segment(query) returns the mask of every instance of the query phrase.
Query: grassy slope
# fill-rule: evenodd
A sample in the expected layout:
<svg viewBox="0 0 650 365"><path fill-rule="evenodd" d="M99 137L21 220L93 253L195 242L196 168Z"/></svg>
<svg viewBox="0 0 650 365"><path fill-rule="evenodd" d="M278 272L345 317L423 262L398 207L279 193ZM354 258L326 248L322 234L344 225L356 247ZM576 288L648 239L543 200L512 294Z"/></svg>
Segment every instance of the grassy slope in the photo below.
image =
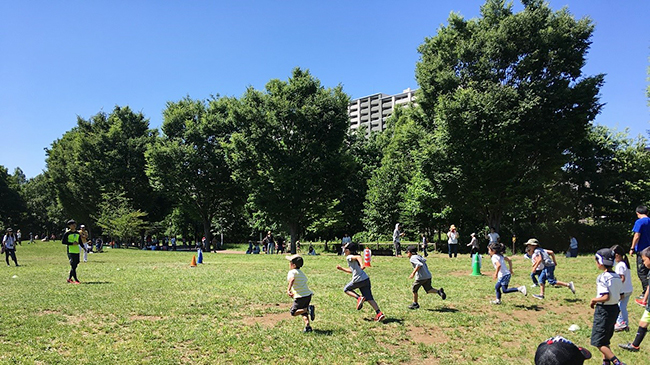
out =
<svg viewBox="0 0 650 365"><path fill-rule="evenodd" d="M105 253L90 255L89 263L81 264L78 271L82 285L66 284L68 265L64 247L57 242L46 243L18 246L17 255L21 267L1 267L0 272L2 291L0 311L0 363L133 363L167 364L184 363L210 364L215 363L378 363L531 364L536 346L548 337L560 334L589 349L598 359L599 351L589 345L592 315L588 300L594 295L597 272L591 255L569 260L561 256L556 274L559 280L576 282L576 297L567 288L547 289L547 299L540 301L529 296L538 288L530 288L528 298L517 293L505 295L501 306L489 305L494 294L492 276L470 277L471 263L466 255L453 260L438 254L429 257L434 287L443 286L449 296L443 303L437 295L420 295L421 310L411 311L406 308L411 300L409 273L412 269L406 258L374 257L370 275L376 300L389 319L383 324L372 322L374 314L368 304L361 312L354 309L355 301L341 291L350 276L334 268L345 261L341 257L326 255L307 257L304 271L314 292L317 315L312 334L301 334L302 319L287 316L291 300L285 293L288 264L280 255L205 254L204 264L190 269L192 252L169 252L107 249ZM518 256L513 258L514 270L512 285L529 285L529 262ZM615 353L629 364L640 364L648 360L648 343L643 343L641 352L632 354L614 348ZM639 323L642 307L630 303L631 324ZM634 333L614 334L613 344L632 341ZM575 322L581 329L573 333L566 329ZM492 274L485 266L482 273ZM640 285L634 276L634 286Z"/></svg>

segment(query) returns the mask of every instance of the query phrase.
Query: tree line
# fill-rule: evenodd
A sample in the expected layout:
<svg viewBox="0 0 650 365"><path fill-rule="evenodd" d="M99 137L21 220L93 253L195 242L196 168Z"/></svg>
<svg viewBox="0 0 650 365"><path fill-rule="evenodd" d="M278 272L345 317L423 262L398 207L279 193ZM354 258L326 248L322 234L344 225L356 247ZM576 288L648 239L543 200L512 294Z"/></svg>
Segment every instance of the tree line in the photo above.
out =
<svg viewBox="0 0 650 365"><path fill-rule="evenodd" d="M147 117L126 107L117 106L109 113L101 112L87 119L77 117L77 125L48 147L44 173L27 180L19 168L12 174L0 168L0 223L35 232L59 232L68 217L84 223L96 232L125 241L150 233L191 238L223 233L229 242L246 242L268 229L288 235L294 252L297 239L333 239L349 232L360 242L388 240L395 224L400 221L411 241L423 234L436 239L453 222L467 239L471 232L482 233L489 225L500 231L502 237L538 237L549 248L564 248L569 235L578 237L586 248L628 242L635 207L648 201L650 161L644 137L634 138L591 123L603 106L598 97L606 76L582 74L594 27L589 18L575 20L566 8L555 12L544 1L524 0L524 10L515 13L505 1L489 0L481 8L481 17L467 20L455 13L417 48L421 56L414 69L418 85L415 104L393 110L386 131L350 130L347 109L350 99L341 86L325 87L308 71L296 67L287 81L271 79L262 91L250 88L239 98L213 95L205 99L186 98L166 103L161 130L151 129Z"/></svg>

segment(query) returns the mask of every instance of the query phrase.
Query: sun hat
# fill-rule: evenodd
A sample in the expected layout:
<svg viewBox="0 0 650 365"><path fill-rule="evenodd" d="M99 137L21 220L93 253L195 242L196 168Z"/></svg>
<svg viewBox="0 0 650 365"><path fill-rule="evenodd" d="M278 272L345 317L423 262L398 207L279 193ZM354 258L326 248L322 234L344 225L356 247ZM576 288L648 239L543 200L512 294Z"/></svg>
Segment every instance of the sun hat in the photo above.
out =
<svg viewBox="0 0 650 365"><path fill-rule="evenodd" d="M539 241L537 239L533 238L531 238L524 244L527 246L529 245L534 246L539 246Z"/></svg>

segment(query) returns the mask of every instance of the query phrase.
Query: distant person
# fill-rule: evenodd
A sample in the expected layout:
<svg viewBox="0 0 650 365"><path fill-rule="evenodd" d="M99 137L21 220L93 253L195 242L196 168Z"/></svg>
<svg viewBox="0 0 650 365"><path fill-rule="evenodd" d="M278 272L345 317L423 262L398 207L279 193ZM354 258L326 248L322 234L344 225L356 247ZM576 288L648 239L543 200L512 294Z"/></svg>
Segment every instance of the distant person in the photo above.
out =
<svg viewBox="0 0 650 365"><path fill-rule="evenodd" d="M417 246L409 246L406 251L406 254L413 268L413 270L409 276L410 279L416 278L412 285L413 300L412 304L407 308L412 309L416 309L420 308L418 301L418 292L421 286L423 287L426 293L434 293L439 295L444 300L447 298L443 288L437 289L432 287L431 280L432 282L432 276L429 270L426 261L428 260L417 254Z"/></svg>
<svg viewBox="0 0 650 365"><path fill-rule="evenodd" d="M642 257L638 254L646 248L650 246L650 219L648 216L648 207L641 205L636 208L637 219L634 225L633 230L634 233L630 250L630 255L637 255L636 261L637 275L642 285L642 294L634 300L640 305L644 306L647 304L647 300L644 301L645 294L648 286L648 275L650 271L643 263Z"/></svg>
<svg viewBox="0 0 650 365"><path fill-rule="evenodd" d="M405 234L401 229L400 223L396 223L395 228L393 234L393 243L396 257L402 257L401 252L401 239Z"/></svg>
<svg viewBox="0 0 650 365"><path fill-rule="evenodd" d="M20 229L19 228L16 232L16 241L18 245L22 245L22 234Z"/></svg>
<svg viewBox="0 0 650 365"><path fill-rule="evenodd" d="M344 248L348 268L344 268L337 264L337 269L344 272L352 274L352 279L344 288L344 293L356 299L356 310L362 310L364 302L368 302L376 312L375 321L383 321L385 317L375 301L372 294L370 278L364 270L363 259L357 252L358 248L357 244L353 243L347 243ZM361 296L354 291L359 288Z"/></svg>
<svg viewBox="0 0 650 365"><path fill-rule="evenodd" d="M615 356L610 347L610 341L614 333L615 325L619 312L619 308L618 303L621 297L623 290L623 284L619 275L613 271L615 256L614 252L609 248L604 248L597 251L595 257L596 261L596 265L602 273L597 277L596 284L597 296L590 301L590 306L594 311L594 316L591 337L591 345L597 347L602 354L604 364L625 365Z"/></svg>
<svg viewBox="0 0 650 365"><path fill-rule="evenodd" d="M62 237L62 244L66 245L68 258L71 268L69 274L68 283L79 284L81 283L78 279L76 270L80 260L80 253L83 249L80 234L77 230L76 223L73 219L67 221L67 228Z"/></svg>
<svg viewBox="0 0 650 365"><path fill-rule="evenodd" d="M500 236L496 231L495 227L490 227L489 231L490 232L486 233L485 237L488 241L488 245L493 243L497 243L500 242Z"/></svg>
<svg viewBox="0 0 650 365"><path fill-rule="evenodd" d="M488 253L491 257L491 260L495 270L493 277L496 282L495 287L496 299L490 303L495 304L501 304L502 293L504 294L516 292L521 292L525 297L527 294L527 290L525 286L523 286L512 288L508 288L512 273L512 261L508 257L504 255L505 247L502 243L494 243L489 245L488 246ZM508 263L508 267L506 267L506 262Z"/></svg>
<svg viewBox="0 0 650 365"><path fill-rule="evenodd" d="M30 232L30 243L29 241L30 245L32 243L34 243L34 236L32 232Z"/></svg>
<svg viewBox="0 0 650 365"><path fill-rule="evenodd" d="M449 258L452 258L452 252L454 258L457 257L458 249L458 240L459 234L457 230L455 225L451 225L448 234L447 232L448 242L448 250Z"/></svg>
<svg viewBox="0 0 650 365"><path fill-rule="evenodd" d="M471 247L470 248L470 256L472 256L477 253L479 252L479 243L475 233L471 233L471 239L470 243L465 246Z"/></svg>
<svg viewBox="0 0 650 365"><path fill-rule="evenodd" d="M173 236L171 240L172 250L175 251L176 251L177 247L177 239L174 235L174 238Z"/></svg>
<svg viewBox="0 0 650 365"><path fill-rule="evenodd" d="M428 241L426 236L423 232L421 235L422 239L421 244L421 249L423 253L424 257L428 257L428 251L427 253L428 245Z"/></svg>
<svg viewBox="0 0 650 365"><path fill-rule="evenodd" d="M627 306L630 298L633 293L633 287L630 272L629 262L624 248L619 245L615 245L610 248L614 253L615 263L614 272L619 275L623 284L623 293L618 304L620 310L617 319L615 327L615 332L625 331L629 330L629 323Z"/></svg>
<svg viewBox="0 0 650 365"><path fill-rule="evenodd" d="M315 307L310 304L312 297L312 293L307 284L308 279L304 273L300 270L303 266L304 262L302 257L297 254L290 256L286 256L286 259L289 260L289 267L290 269L287 275L288 286L287 289L287 294L295 300L290 310L291 316L302 316L305 324L304 333L312 332L311 321L315 320Z"/></svg>
<svg viewBox="0 0 650 365"><path fill-rule="evenodd" d="M84 250L83 258L83 262L86 263L88 257L88 253L90 249L89 240L89 234L85 226L86 225L81 224L80 227L79 233Z"/></svg>
<svg viewBox="0 0 650 365"><path fill-rule="evenodd" d="M646 304L645 309L641 318L639 322L639 326L634 340L632 343L618 345L622 348L631 351L635 352L639 351L640 346L646 334L647 334L648 324L650 321L650 305ZM650 269L650 247L645 249L639 254L642 258L643 263L646 268ZM647 303L647 296L646 301Z"/></svg>
<svg viewBox="0 0 650 365"><path fill-rule="evenodd" d="M352 238L346 233L345 232L341 241L341 248L342 249L338 250L337 255L343 255L344 248L346 244L352 242Z"/></svg>
<svg viewBox="0 0 650 365"><path fill-rule="evenodd" d="M3 237L2 242L2 249L5 255L7 266L10 266L9 257L11 257L14 262L16 267L21 266L17 262L15 251L16 249L16 238L13 232L13 228L7 228L6 233Z"/></svg>
<svg viewBox="0 0 650 365"><path fill-rule="evenodd" d="M95 241L96 247L96 251L99 252L103 252L103 241L101 237L98 237Z"/></svg>
<svg viewBox="0 0 650 365"><path fill-rule="evenodd" d="M274 238L271 231L268 231L267 236L264 238L263 243L264 247L266 247L266 254L274 254L275 244Z"/></svg>
<svg viewBox="0 0 650 365"><path fill-rule="evenodd" d="M578 243L577 239L573 236L569 236L569 240L570 244L569 245L569 249L567 252L566 257L569 258L573 258L577 257L578 253Z"/></svg>
<svg viewBox="0 0 650 365"><path fill-rule="evenodd" d="M531 258L532 264L532 268L531 272L533 273L537 271L539 267L542 267L541 273L539 277L540 294L532 296L538 299L545 299L545 290L546 280L550 285L557 286L563 286L569 288L575 295L575 287L573 282L566 283L556 280L554 273L557 263L553 251L542 249L544 248L539 247L538 239L532 238L526 242L526 252Z"/></svg>
<svg viewBox="0 0 650 365"><path fill-rule="evenodd" d="M535 365L583 365L585 360L591 359L592 355L588 350L577 346L567 339L560 336L554 336L556 337L550 338L539 345L535 354Z"/></svg>

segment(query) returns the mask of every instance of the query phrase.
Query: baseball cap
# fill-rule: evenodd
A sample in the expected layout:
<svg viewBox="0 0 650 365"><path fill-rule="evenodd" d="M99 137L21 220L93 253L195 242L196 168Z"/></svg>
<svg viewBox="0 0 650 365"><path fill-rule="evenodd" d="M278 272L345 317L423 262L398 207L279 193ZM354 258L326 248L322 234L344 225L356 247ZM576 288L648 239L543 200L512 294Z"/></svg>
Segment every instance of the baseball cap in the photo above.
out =
<svg viewBox="0 0 650 365"><path fill-rule="evenodd" d="M614 265L615 255L613 251L609 248L603 248L599 250L598 250L595 255L597 260L601 265L608 266L612 266Z"/></svg>
<svg viewBox="0 0 650 365"><path fill-rule="evenodd" d="M76 222L72 219L71 219L67 221L67 225L76 224Z"/></svg>
<svg viewBox="0 0 650 365"><path fill-rule="evenodd" d="M285 259L296 265L297 268L301 268L304 264L303 258L298 254L294 254L296 255L286 256L285 255Z"/></svg>
<svg viewBox="0 0 650 365"><path fill-rule="evenodd" d="M538 346L535 356L535 365L566 365L583 364L585 360L590 359L592 356L588 350L577 346L567 339L557 335L556 337L550 338Z"/></svg>
<svg viewBox="0 0 650 365"><path fill-rule="evenodd" d="M413 245L407 247L406 251L411 253L413 254L417 254L417 247Z"/></svg>

